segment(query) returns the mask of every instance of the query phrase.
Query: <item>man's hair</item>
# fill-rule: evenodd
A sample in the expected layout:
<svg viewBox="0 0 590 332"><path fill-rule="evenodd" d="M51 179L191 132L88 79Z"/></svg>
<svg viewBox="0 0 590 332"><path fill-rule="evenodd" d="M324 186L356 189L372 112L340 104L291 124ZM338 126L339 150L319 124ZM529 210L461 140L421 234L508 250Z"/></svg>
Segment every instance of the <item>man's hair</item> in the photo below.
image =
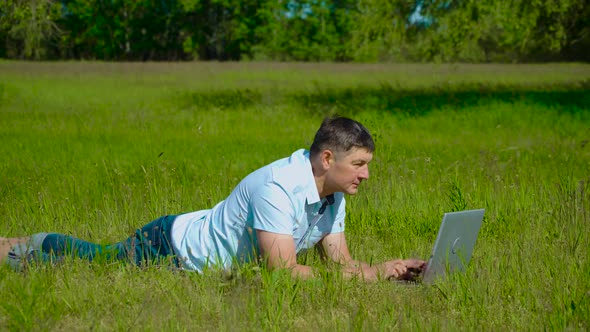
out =
<svg viewBox="0 0 590 332"><path fill-rule="evenodd" d="M314 140L310 148L310 156L313 157L322 151L328 149L336 153L347 152L354 148L363 148L372 153L375 148L374 142L368 130L360 123L354 120L344 117L332 117L324 119L314 138Z"/></svg>

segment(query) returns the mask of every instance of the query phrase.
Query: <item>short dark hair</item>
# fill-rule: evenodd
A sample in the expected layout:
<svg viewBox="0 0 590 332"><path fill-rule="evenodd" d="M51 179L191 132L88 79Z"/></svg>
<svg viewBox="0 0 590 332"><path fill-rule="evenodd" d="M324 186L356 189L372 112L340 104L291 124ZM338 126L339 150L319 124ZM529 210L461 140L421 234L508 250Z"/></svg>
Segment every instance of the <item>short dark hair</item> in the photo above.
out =
<svg viewBox="0 0 590 332"><path fill-rule="evenodd" d="M314 138L314 140L310 148L310 154L312 157L318 154L322 151L328 149L334 152L347 152L354 148L363 148L372 153L375 148L374 142L369 131L360 123L347 117L331 117L324 119Z"/></svg>

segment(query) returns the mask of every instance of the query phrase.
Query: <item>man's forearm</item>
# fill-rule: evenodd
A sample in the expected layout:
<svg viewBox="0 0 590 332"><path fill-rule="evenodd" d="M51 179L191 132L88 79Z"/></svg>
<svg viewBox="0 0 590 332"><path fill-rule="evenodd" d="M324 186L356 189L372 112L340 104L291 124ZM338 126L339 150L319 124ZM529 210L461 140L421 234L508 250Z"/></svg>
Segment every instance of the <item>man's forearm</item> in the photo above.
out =
<svg viewBox="0 0 590 332"><path fill-rule="evenodd" d="M317 276L317 274L313 268L309 266L298 264L290 268L292 277L304 279L309 279Z"/></svg>
<svg viewBox="0 0 590 332"><path fill-rule="evenodd" d="M384 264L380 264L372 266L364 262L354 261L343 266L340 270L345 279L359 278L365 281L376 281L382 278L385 274L386 269ZM312 267L298 264L289 268L291 272L292 277L304 279L310 279L318 276L317 271Z"/></svg>
<svg viewBox="0 0 590 332"><path fill-rule="evenodd" d="M379 264L371 265L365 262L353 260L342 265L340 271L345 279L359 278L361 280L369 282L374 282L380 280L392 278L396 278L405 273L406 267L403 260L397 260L387 261ZM297 264L288 268L291 272L291 275L296 278L307 279L313 278L318 276L317 272L313 267Z"/></svg>
<svg viewBox="0 0 590 332"><path fill-rule="evenodd" d="M376 281L382 278L385 273L385 268L382 264L371 266L367 263L355 261L343 266L340 271L345 279L359 278L365 281ZM303 279L310 279L318 276L317 271L313 268L309 266L296 264L295 266L288 268L291 272L292 277Z"/></svg>
<svg viewBox="0 0 590 332"><path fill-rule="evenodd" d="M353 261L348 262L343 266L342 270L344 277L349 278L359 278L365 281L377 281L381 279L387 278L387 263L388 262L374 265L371 265L365 262L353 260Z"/></svg>

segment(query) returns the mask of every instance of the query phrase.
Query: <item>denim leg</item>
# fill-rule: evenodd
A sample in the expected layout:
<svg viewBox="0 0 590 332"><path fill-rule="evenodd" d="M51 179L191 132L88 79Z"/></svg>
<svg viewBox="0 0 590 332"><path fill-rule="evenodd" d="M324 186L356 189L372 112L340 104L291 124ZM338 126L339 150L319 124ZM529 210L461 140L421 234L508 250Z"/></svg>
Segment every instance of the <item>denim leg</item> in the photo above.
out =
<svg viewBox="0 0 590 332"><path fill-rule="evenodd" d="M176 217L175 215L169 215L158 218L140 229L136 230L135 235L126 240L125 246L134 248L134 263L139 266L146 264L161 263L171 262L178 265L171 243L171 230L173 222Z"/></svg>
<svg viewBox="0 0 590 332"><path fill-rule="evenodd" d="M139 266L151 263L163 263L169 261L177 265L174 252L171 245L170 238L172 224L176 216L171 215L158 218L150 223L135 231L134 235L121 242L107 245L102 245L86 241L70 236L53 233L47 234L41 244L42 260L47 261L57 261L64 256L72 256L92 261L99 257L107 261L123 260L127 260L132 262Z"/></svg>
<svg viewBox="0 0 590 332"><path fill-rule="evenodd" d="M71 236L53 233L49 233L42 242L41 248L43 253L49 255L46 257L52 260L56 260L64 256L72 256L91 261L98 257L100 257L108 261L123 260L128 257L128 247L126 248L123 242L121 242L109 245L102 245L82 240Z"/></svg>

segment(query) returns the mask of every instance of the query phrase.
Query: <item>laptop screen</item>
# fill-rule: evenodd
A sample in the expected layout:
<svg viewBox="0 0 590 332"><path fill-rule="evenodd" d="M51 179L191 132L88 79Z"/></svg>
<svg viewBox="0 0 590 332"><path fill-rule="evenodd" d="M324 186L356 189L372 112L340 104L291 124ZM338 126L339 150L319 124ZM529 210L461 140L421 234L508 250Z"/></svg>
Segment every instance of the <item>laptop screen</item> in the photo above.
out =
<svg viewBox="0 0 590 332"><path fill-rule="evenodd" d="M483 209L445 213L437 236L431 256L427 264L423 277L423 282L431 282L438 278L443 278L448 272L464 271L471 258L482 222L485 209Z"/></svg>

